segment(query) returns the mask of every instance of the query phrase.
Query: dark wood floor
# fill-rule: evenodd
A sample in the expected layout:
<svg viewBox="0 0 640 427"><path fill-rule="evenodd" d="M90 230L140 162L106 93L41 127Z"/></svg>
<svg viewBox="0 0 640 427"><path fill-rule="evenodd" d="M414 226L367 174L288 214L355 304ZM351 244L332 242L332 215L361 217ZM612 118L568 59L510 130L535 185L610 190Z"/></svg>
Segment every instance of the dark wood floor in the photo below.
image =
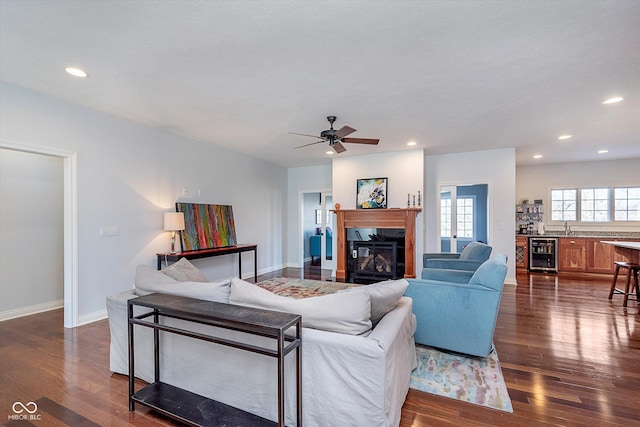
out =
<svg viewBox="0 0 640 427"><path fill-rule="evenodd" d="M514 410L512 414L501 412L411 390L403 408L401 427L444 426L541 425L574 426L640 426L640 311L637 301L629 302L629 308L622 308L621 296L614 296L614 302L607 301L609 276L575 277L525 273L518 275L518 286L505 286L495 337L495 343ZM127 405L127 377L109 373L109 324L104 320L70 330L63 328L62 309L0 323L0 421L8 426L151 426L176 425L173 421L141 408L129 414ZM38 409L31 421L15 421L10 418L13 402L35 402ZM263 276L259 279L281 276L328 279L317 267L304 270L288 269Z"/></svg>

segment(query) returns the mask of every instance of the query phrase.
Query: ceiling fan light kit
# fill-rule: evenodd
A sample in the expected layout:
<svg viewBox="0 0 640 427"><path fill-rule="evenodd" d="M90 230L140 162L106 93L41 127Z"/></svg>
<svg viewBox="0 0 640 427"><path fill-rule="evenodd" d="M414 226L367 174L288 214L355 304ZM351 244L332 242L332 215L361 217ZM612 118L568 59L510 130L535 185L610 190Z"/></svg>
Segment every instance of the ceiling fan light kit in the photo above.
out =
<svg viewBox="0 0 640 427"><path fill-rule="evenodd" d="M363 138L346 138L346 136L353 133L357 130L349 126L344 126L337 130L332 127L337 118L336 116L328 116L327 119L330 124L330 129L322 131L319 136L297 133L291 133L289 134L311 137L320 139L321 140L295 147L295 149L301 148L320 143L328 142L330 147L338 154L347 150L343 143L350 143L376 145L379 143L379 139Z"/></svg>

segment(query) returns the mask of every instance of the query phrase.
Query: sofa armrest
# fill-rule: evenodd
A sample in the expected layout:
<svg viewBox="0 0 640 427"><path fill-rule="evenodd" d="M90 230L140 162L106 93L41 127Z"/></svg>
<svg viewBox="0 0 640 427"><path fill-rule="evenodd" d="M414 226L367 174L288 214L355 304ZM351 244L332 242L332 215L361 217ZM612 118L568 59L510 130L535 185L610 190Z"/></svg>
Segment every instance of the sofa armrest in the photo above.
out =
<svg viewBox="0 0 640 427"><path fill-rule="evenodd" d="M435 268L457 270L463 270L472 272L482 265L483 261L468 260L448 259L426 259L423 266L425 268Z"/></svg>
<svg viewBox="0 0 640 427"><path fill-rule="evenodd" d="M461 254L459 253L448 253L444 252L446 253L424 253L423 256L423 261L425 261L428 259L459 259L459 258Z"/></svg>
<svg viewBox="0 0 640 427"><path fill-rule="evenodd" d="M424 268L422 271L421 278L425 280L433 280L449 282L464 283L468 283L475 272L471 271L451 269L429 268Z"/></svg>
<svg viewBox="0 0 640 427"><path fill-rule="evenodd" d="M110 333L110 371L127 375L129 362L128 357L128 324L127 301L133 298L138 298L133 289L113 295L107 296L106 303Z"/></svg>

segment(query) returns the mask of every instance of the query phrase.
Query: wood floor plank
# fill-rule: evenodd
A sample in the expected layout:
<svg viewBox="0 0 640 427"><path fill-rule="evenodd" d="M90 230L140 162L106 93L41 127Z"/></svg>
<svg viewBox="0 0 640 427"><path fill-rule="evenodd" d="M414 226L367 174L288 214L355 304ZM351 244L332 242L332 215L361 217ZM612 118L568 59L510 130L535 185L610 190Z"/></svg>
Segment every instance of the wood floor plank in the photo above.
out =
<svg viewBox="0 0 640 427"><path fill-rule="evenodd" d="M640 306L633 300L625 310L618 295L611 301L607 300L610 277L605 275L532 274L521 272L517 275L518 286L507 285L504 290L494 340L514 411L506 413L410 389L402 411L401 427L453 426L640 426ZM167 427L180 425L174 421L147 409L138 407L134 413L127 411L128 378L109 371L109 323L104 320L73 329L63 329L63 310L55 310L27 317L0 322L0 413L4 425L44 425L56 427L65 425ZM45 421L12 421L7 418L15 401L43 403L38 412ZM259 280L277 277L302 277L330 281L329 272L308 266L304 269L284 269L261 276Z"/></svg>

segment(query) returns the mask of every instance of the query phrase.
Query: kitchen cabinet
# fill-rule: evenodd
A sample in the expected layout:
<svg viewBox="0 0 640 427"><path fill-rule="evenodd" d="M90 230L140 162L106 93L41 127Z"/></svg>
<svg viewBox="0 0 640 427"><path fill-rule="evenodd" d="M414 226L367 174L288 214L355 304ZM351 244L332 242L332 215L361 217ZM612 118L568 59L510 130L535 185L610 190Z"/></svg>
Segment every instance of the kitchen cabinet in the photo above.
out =
<svg viewBox="0 0 640 427"><path fill-rule="evenodd" d="M558 272L579 272L601 274L613 274L615 261L629 261L616 252L613 245L601 243L603 240L610 241L640 241L640 238L583 237L571 236L558 236L557 260ZM529 269L528 262L530 249L529 236L516 235L515 268Z"/></svg>
<svg viewBox="0 0 640 427"><path fill-rule="evenodd" d="M602 239L588 238L586 241L586 252L587 256L586 263L586 268L589 273L604 273L613 274L614 268L614 261L617 261L614 245L600 243Z"/></svg>
<svg viewBox="0 0 640 427"><path fill-rule="evenodd" d="M521 268L528 269L528 256L529 258L528 249L528 236L516 236L515 264L516 268Z"/></svg>
<svg viewBox="0 0 640 427"><path fill-rule="evenodd" d="M586 267L586 239L582 238L576 238L564 237L559 239L558 268L559 272L570 271L585 271Z"/></svg>

